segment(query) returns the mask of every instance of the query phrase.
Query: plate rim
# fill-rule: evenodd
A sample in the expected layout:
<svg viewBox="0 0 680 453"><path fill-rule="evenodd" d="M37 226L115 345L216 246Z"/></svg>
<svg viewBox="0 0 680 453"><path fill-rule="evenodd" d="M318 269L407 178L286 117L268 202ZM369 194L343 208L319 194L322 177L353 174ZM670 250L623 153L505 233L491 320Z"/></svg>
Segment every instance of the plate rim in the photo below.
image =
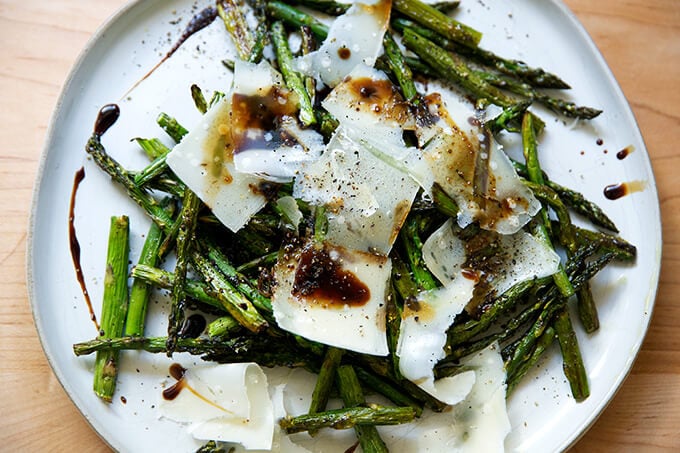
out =
<svg viewBox="0 0 680 453"><path fill-rule="evenodd" d="M50 117L33 183L27 233L25 270L27 293L34 325L37 332L42 351L50 367L50 371L56 376L57 380L71 402L81 416L102 441L114 451L120 451L112 442L103 435L99 422L91 418L81 407L76 400L76 392L70 386L60 368L53 360L53 354L49 353L50 347L42 329L42 318L37 306L35 291L34 264L34 239L39 199L39 194L42 184L48 155L50 148L49 144L53 141L56 130L55 126L61 113L61 108L72 85L76 76L85 62L92 50L97 44L116 23L132 9L144 0L128 0L125 4L121 5L98 26L79 52L62 85Z"/></svg>
<svg viewBox="0 0 680 453"><path fill-rule="evenodd" d="M584 42L601 67L613 94L625 106L621 112L634 127L632 133L643 146L643 161L646 171L651 177L646 188L654 193L650 195L654 200L654 226L658 225L654 239L655 253L653 273L649 282L646 305L647 309L646 321L641 326L643 330L636 340L624 368L620 370L609 391L605 393L599 406L583 419L576 430L558 446L558 451L564 451L576 444L589 430L609 406L629 375L645 341L654 312L659 285L663 251L663 232L661 220L661 206L654 171L649 153L637 119L628 100L604 57L591 36L573 11L561 0L549 0L572 26L578 30ZM91 35L73 63L61 87L59 95L52 111L46 132L33 184L27 234L25 271L29 303L34 323L43 352L51 369L68 397L80 414L104 443L114 450L119 451L112 441L103 435L105 429L98 421L91 418L78 404L75 390L68 384L60 367L54 361L49 344L42 328L43 321L36 302L34 269L35 251L33 247L40 190L42 186L48 154L56 131L55 126L61 114L61 108L76 76L87 59L92 50L114 25L133 9L141 4L143 0L129 0L109 16Z"/></svg>

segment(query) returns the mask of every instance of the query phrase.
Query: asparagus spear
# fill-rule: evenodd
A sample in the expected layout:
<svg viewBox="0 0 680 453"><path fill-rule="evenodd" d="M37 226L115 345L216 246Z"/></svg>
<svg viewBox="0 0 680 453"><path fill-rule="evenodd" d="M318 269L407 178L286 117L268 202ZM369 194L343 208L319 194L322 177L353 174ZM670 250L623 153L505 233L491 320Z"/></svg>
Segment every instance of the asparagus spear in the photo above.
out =
<svg viewBox="0 0 680 453"><path fill-rule="evenodd" d="M364 425L393 425L407 423L413 420L415 416L415 410L411 407L386 407L375 405L367 407L361 407L347 408L327 411L315 414L308 414L295 417L283 417L278 424L289 433L312 430L316 430L327 427L335 429L347 429Z"/></svg>
<svg viewBox="0 0 680 453"><path fill-rule="evenodd" d="M229 453L230 449L229 447L224 447L211 440L202 446L198 449L197 449L195 453Z"/></svg>
<svg viewBox="0 0 680 453"><path fill-rule="evenodd" d="M418 94L416 89L411 70L406 62L403 55L391 33L388 30L383 37L383 45L387 62L391 71L395 76L401 88L404 98L410 102L417 102L416 98Z"/></svg>
<svg viewBox="0 0 680 453"><path fill-rule="evenodd" d="M538 102L544 105L554 112L573 118L586 119L593 119L603 112L594 108L583 106L578 106L574 103L545 94L534 89L531 85L513 80L509 78L483 71L474 71L480 78L499 88L505 89L513 93Z"/></svg>
<svg viewBox="0 0 680 453"><path fill-rule="evenodd" d="M325 410L332 388L335 379L335 375L341 360L344 351L341 349L330 347L326 350L326 355L320 369L312 396L312 399L308 413L315 414ZM315 434L311 430L310 434Z"/></svg>
<svg viewBox="0 0 680 453"><path fill-rule="evenodd" d="M249 28L244 13L235 0L217 0L217 10L220 17L223 21L227 30L231 36L236 47L239 57L243 60L248 60L255 45L255 40Z"/></svg>
<svg viewBox="0 0 680 453"><path fill-rule="evenodd" d="M143 335L148 303L151 291L150 285L142 279L134 278L130 291L129 304L125 326L125 336L138 335ZM162 231L156 224L152 222L150 227L138 261L138 265L149 266L155 266L158 258L157 252L162 240Z"/></svg>
<svg viewBox="0 0 680 453"><path fill-rule="evenodd" d="M140 263L134 267L131 272L132 277L143 281L160 288L171 290L174 286L174 274L161 269L145 265ZM184 290L185 294L189 297L200 302L223 311L224 307L218 299L210 295L211 289L203 282L195 280L186 280Z"/></svg>
<svg viewBox="0 0 680 453"><path fill-rule="evenodd" d="M239 331L241 327L239 323L230 316L223 316L218 318L211 322L208 326L208 336L212 339L227 339L231 334Z"/></svg>
<svg viewBox="0 0 680 453"><path fill-rule="evenodd" d="M384 396L397 405L402 406L409 406L413 408L417 417L421 416L423 408L421 400L408 393L405 389L401 388L388 380L362 368L355 366L354 370L360 380L374 391Z"/></svg>
<svg viewBox="0 0 680 453"><path fill-rule="evenodd" d="M536 346L529 359L520 366L513 375L507 377L507 388L506 395L510 395L521 381L526 374L538 361L555 339L555 331L553 327L548 327L537 341Z"/></svg>
<svg viewBox="0 0 680 453"><path fill-rule="evenodd" d="M125 216L111 217L105 276L100 329L100 339L106 339L120 337L123 332L128 305L128 297L127 274L129 247L129 218ZM103 351L97 353L95 361L93 388L96 395L106 402L111 402L115 390L119 361L119 354L115 351Z"/></svg>
<svg viewBox="0 0 680 453"><path fill-rule="evenodd" d="M614 232L619 232L612 220L608 218L601 208L594 203L588 200L580 193L572 189L567 188L552 181L551 182L544 173L543 177L547 186L558 194L559 198L572 209L579 214L584 216L594 224ZM520 176L527 176L528 174L526 166L520 162L512 161L513 165Z"/></svg>
<svg viewBox="0 0 680 453"><path fill-rule="evenodd" d="M423 262L422 249L423 244L418 229L419 216L409 216L401 230L399 236L406 253L408 263L410 264L410 268L415 283L420 290L430 290L436 288L438 285L435 278Z"/></svg>
<svg viewBox="0 0 680 453"><path fill-rule="evenodd" d="M219 340L200 338L178 338L175 348L175 352L184 352L194 355L199 355L203 360L221 363L231 363L256 362L263 366L270 367L276 366L303 367L312 371L318 371L317 359L286 339L279 339L273 342L270 337L265 335L243 335L223 340ZM87 355L98 352L116 352L122 350L143 350L150 353L166 353L167 337L149 337L134 336L107 339L101 338L75 344L73 349L76 356Z"/></svg>
<svg viewBox="0 0 680 453"><path fill-rule="evenodd" d="M187 189L183 201L183 206L180 214L179 227L176 244L176 251L177 259L174 272L174 278L172 294L172 301L168 325L168 355L172 355L177 339L178 332L185 318L184 313L186 302L185 286L188 266L190 259L192 246L195 239L195 233L197 216L200 205L200 201L195 193Z"/></svg>
<svg viewBox="0 0 680 453"><path fill-rule="evenodd" d="M107 154L101 142L101 137L95 133L88 141L86 148L87 153L91 155L96 164L116 181L124 187L131 199L143 208L152 219L156 223L163 229L169 228L174 222L168 213L153 197L137 186L120 164L114 159Z"/></svg>
<svg viewBox="0 0 680 453"><path fill-rule="evenodd" d="M188 130L178 123L176 119L172 117L165 113L160 113L157 118L157 122L160 127L178 144L182 139L182 138L188 134Z"/></svg>
<svg viewBox="0 0 680 453"><path fill-rule="evenodd" d="M523 152L525 157L529 180L537 184L544 184L543 174L539 165L537 147L533 118L531 114L525 113L523 118L522 127ZM533 223L534 234L538 240L548 247L552 249L553 247L548 230L550 226L550 221L546 210L543 207L540 212L541 220ZM563 297L568 298L574 294L574 290L561 263L560 262L558 271L552 276Z"/></svg>
<svg viewBox="0 0 680 453"><path fill-rule="evenodd" d="M394 18L391 25L396 29L402 31L407 28L433 41L447 50L455 52L502 73L522 80L534 87L540 88L569 89L569 85L557 76L540 68L532 68L522 61L506 59L478 46L461 45L447 38L443 35L403 18Z"/></svg>
<svg viewBox="0 0 680 453"><path fill-rule="evenodd" d="M192 84L190 88L192 98L196 107L201 114L205 114L208 109L208 104L205 98L201 89L196 84Z"/></svg>
<svg viewBox="0 0 680 453"><path fill-rule="evenodd" d="M337 370L337 380L339 392L344 403L345 408L360 407L366 403L357 375L351 365L342 365ZM377 430L375 426L365 426L357 425L354 428L364 453L378 453L382 452L387 453L388 449Z"/></svg>
<svg viewBox="0 0 680 453"><path fill-rule="evenodd" d="M573 329L568 310L563 306L557 315L554 324L563 358L563 367L564 373L570 384L572 394L576 401L582 401L588 397L590 393L587 375L583 362L577 338Z"/></svg>
<svg viewBox="0 0 680 453"><path fill-rule="evenodd" d="M409 29L405 29L403 35L403 44L415 53L424 61L435 69L442 78L457 84L466 91L474 96L482 103L489 102L502 107L509 107L517 102L479 77L461 60L427 39Z"/></svg>
<svg viewBox="0 0 680 453"><path fill-rule="evenodd" d="M433 7L418 0L393 0L392 4L394 9L406 16L426 27L456 42L462 43L471 47L476 47L481 39L482 34L468 26L462 24L447 16Z"/></svg>
<svg viewBox="0 0 680 453"><path fill-rule="evenodd" d="M300 106L299 117L301 122L304 126L308 127L315 123L316 121L310 97L299 74L293 68L293 56L288 44L288 39L282 23L279 21L272 23L271 30L272 40L276 54L279 67L282 73L287 86L297 94Z"/></svg>
<svg viewBox="0 0 680 453"><path fill-rule="evenodd" d="M157 138L150 139L138 138L133 139L138 143L149 159L153 161L159 157L164 155L170 152L170 149L166 146Z"/></svg>
<svg viewBox="0 0 680 453"><path fill-rule="evenodd" d="M279 1L271 1L267 3L267 11L270 16L274 18L282 21L297 28L304 26L308 26L317 38L324 40L328 34L328 27L313 17L291 6Z"/></svg>

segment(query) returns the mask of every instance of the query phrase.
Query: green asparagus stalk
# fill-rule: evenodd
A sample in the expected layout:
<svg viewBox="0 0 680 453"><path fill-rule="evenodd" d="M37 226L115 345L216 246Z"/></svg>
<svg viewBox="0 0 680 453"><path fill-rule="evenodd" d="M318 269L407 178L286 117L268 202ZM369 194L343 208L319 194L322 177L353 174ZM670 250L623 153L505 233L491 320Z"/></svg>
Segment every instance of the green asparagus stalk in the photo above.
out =
<svg viewBox="0 0 680 453"><path fill-rule="evenodd" d="M401 88L404 98L410 102L417 102L417 92L413 78L412 72L405 60L403 55L391 33L389 31L384 34L383 43L387 62L390 69L396 78Z"/></svg>
<svg viewBox="0 0 680 453"><path fill-rule="evenodd" d="M470 47L476 47L481 39L482 34L468 26L462 24L447 16L433 7L418 0L393 0L392 4L394 9L406 16L426 27L456 42L464 44Z"/></svg>
<svg viewBox="0 0 680 453"><path fill-rule="evenodd" d="M517 104L515 100L507 96L499 90L477 76L472 69L459 59L429 40L408 29L404 29L403 44L415 53L425 62L434 68L441 78L457 84L466 91L478 99L481 103L489 102L504 108Z"/></svg>
<svg viewBox="0 0 680 453"><path fill-rule="evenodd" d="M572 189L567 188L552 181L551 182L544 173L543 177L547 186L558 194L559 198L568 206L577 213L585 217L595 225L602 227L614 232L619 232L613 221L603 212L601 208L591 201L587 200L582 194ZM520 176L526 177L528 173L525 165L519 162L513 160L513 165Z"/></svg>
<svg viewBox="0 0 680 453"><path fill-rule="evenodd" d="M103 170L110 175L112 179L123 186L126 190L130 198L143 208L152 219L156 223L164 230L172 226L174 221L163 207L150 195L142 189L138 187L119 163L107 154L98 135L93 134L86 146L87 153L91 155L96 164Z"/></svg>
<svg viewBox="0 0 680 453"><path fill-rule="evenodd" d="M225 339L229 338L232 334L241 330L241 326L233 317L229 316L223 316L218 318L211 322L208 326L208 336L212 339Z"/></svg>
<svg viewBox="0 0 680 453"><path fill-rule="evenodd" d="M327 411L315 414L308 414L295 417L284 417L279 421L280 427L290 433L313 430L329 427L335 429L348 429L360 425L393 425L411 422L415 416L415 410L411 407L386 407L375 405L364 407L347 408Z"/></svg>
<svg viewBox="0 0 680 453"><path fill-rule="evenodd" d="M309 26L304 25L300 27L301 43L301 51L302 55L307 55L317 50L318 45L313 33ZM313 75L303 76L303 83L306 91L310 99L311 104L314 105L316 98L316 81ZM314 115L316 120L316 111Z"/></svg>
<svg viewBox="0 0 680 453"><path fill-rule="evenodd" d="M578 192L548 180L547 185L558 194L561 199L572 209L577 213L585 217L596 225L607 229L614 232L619 232L613 221L604 213L601 208L594 203L586 199L582 194Z"/></svg>
<svg viewBox="0 0 680 453"><path fill-rule="evenodd" d="M159 157L164 155L170 152L170 149L166 146L157 138L150 139L138 138L133 139L138 143L149 159L153 161Z"/></svg>
<svg viewBox="0 0 680 453"><path fill-rule="evenodd" d="M545 352L550 346L554 340L555 336L555 331L553 327L548 327L537 341L536 346L529 359L522 364L512 376L508 376L507 381L507 386L506 395L511 395L519 383L526 374L538 361Z"/></svg>
<svg viewBox="0 0 680 453"><path fill-rule="evenodd" d="M480 317L478 320L471 320L465 323L452 326L448 333L448 344L453 346L464 343L479 334L484 332L501 316L509 312L512 308L516 307L520 300L527 294L529 290L546 285L549 279L545 278L537 280L528 280L517 283L496 299Z"/></svg>
<svg viewBox="0 0 680 453"><path fill-rule="evenodd" d="M188 130L178 123L176 119L172 117L165 113L160 113L156 120L159 126L178 144L182 139L182 138L188 134Z"/></svg>
<svg viewBox="0 0 680 453"><path fill-rule="evenodd" d="M151 294L151 288L149 284L143 280L138 278L133 278L133 282L130 290L129 305L124 331L126 336L139 335L143 335L148 302ZM156 224L152 222L148 232L137 264L151 267L156 266L158 258L157 252L162 240L162 231Z"/></svg>
<svg viewBox="0 0 680 453"><path fill-rule="evenodd" d="M423 407L421 401L408 393L402 388L390 381L360 367L355 366L354 370L360 380L374 391L386 397L396 405L401 406L409 406L413 408L417 418L422 414Z"/></svg>
<svg viewBox="0 0 680 453"><path fill-rule="evenodd" d="M198 449L197 449L195 453L229 453L231 447L225 447L219 444L215 441L211 440L202 446Z"/></svg>
<svg viewBox="0 0 680 453"><path fill-rule="evenodd" d="M318 365L312 356L285 339L274 341L267 335L244 335L223 340L217 340L201 338L178 338L175 348L175 352L184 352L199 356L206 361L214 361L220 363L233 363L256 362L263 366L270 367L276 366L303 367L312 371L318 371ZM166 353L167 337L146 337L135 336L108 339L102 338L75 344L73 349L76 356L87 355L98 352L116 352L122 350L141 350L151 353Z"/></svg>
<svg viewBox="0 0 680 453"><path fill-rule="evenodd" d="M184 196L182 209L179 218L179 228L176 243L176 251L177 259L174 272L174 278L172 294L172 301L168 323L168 355L172 355L177 339L178 332L185 318L184 314L186 303L185 285L188 267L191 257L191 253L195 239L195 233L198 211L200 207L200 201L195 193L187 189Z"/></svg>
<svg viewBox="0 0 680 453"><path fill-rule="evenodd" d="M483 71L474 71L478 77L499 88L505 89L513 93L544 105L554 112L572 118L586 119L588 120L597 117L602 111L594 108L583 106L578 106L572 102L567 101L537 91L529 84L516 81L512 79Z"/></svg>
<svg viewBox="0 0 680 453"><path fill-rule="evenodd" d="M583 362L577 338L573 329L569 314L565 306L557 314L554 326L563 356L563 367L564 373L570 384L572 394L576 401L582 401L588 397L590 393L587 375Z"/></svg>
<svg viewBox="0 0 680 453"><path fill-rule="evenodd" d="M207 258L198 253L194 253L192 261L197 272L198 271L209 286L213 294L222 304L227 311L243 326L249 330L256 333L261 331L267 327L268 323L257 311L250 300L242 294L230 283L225 278L218 268Z"/></svg>
<svg viewBox="0 0 680 453"><path fill-rule="evenodd" d="M271 1L267 3L267 11L270 16L275 19L280 20L298 29L302 26L308 26L317 38L322 40L326 38L328 34L328 27L313 17L291 6L279 1Z"/></svg>
<svg viewBox="0 0 680 453"><path fill-rule="evenodd" d="M522 134L523 148L529 180L537 184L545 185L542 172L539 162L533 117L530 113L525 113L522 124ZM550 226L550 221L546 209L542 208L540 213L541 221L533 223L533 231L536 238L548 247L552 249L553 247L548 230ZM558 270L553 276L555 282L563 297L567 298L572 296L575 292L561 263Z"/></svg>
<svg viewBox="0 0 680 453"><path fill-rule="evenodd" d="M257 269L263 267L270 267L275 264L278 258L279 253L278 251L274 251L256 258L240 265L236 268L236 272L240 274L247 273L252 270Z"/></svg>
<svg viewBox="0 0 680 453"><path fill-rule="evenodd" d="M166 161L167 154L164 154L157 157L153 162L136 174L134 178L134 182L137 186L142 187L146 186L150 182L154 179L160 176L166 172L168 168Z"/></svg>
<svg viewBox="0 0 680 453"><path fill-rule="evenodd" d="M104 284L103 300L100 321L100 338L104 339L120 337L123 333L125 320L128 307L128 296L127 275L129 248L129 219L125 216L111 218ZM93 388L96 395L106 402L111 402L115 389L119 364L119 354L114 351L103 351L98 353L95 360Z"/></svg>
<svg viewBox="0 0 680 453"><path fill-rule="evenodd" d="M522 119L531 103L530 101L524 101L504 109L498 116L488 121L485 125L493 134L497 134L504 130L511 132L521 133L521 129Z"/></svg>
<svg viewBox="0 0 680 453"><path fill-rule="evenodd" d="M406 221L400 232L399 236L406 253L407 261L410 265L410 269L417 287L421 290L430 290L436 288L438 285L435 278L423 262L422 249L423 244L418 229L418 216L410 216Z"/></svg>
<svg viewBox="0 0 680 453"><path fill-rule="evenodd" d="M208 104L204 96L202 91L198 85L192 84L190 88L192 98L196 107L201 114L205 114L208 109Z"/></svg>
<svg viewBox="0 0 680 453"><path fill-rule="evenodd" d="M532 87L541 88L566 89L571 87L559 77L540 68L533 68L520 61L507 59L476 46L461 45L436 32L419 25L409 20L401 18L396 18L391 21L394 28L402 32L406 27L424 37L431 40L444 49L457 53L488 67L495 69L499 72L526 82Z"/></svg>
<svg viewBox="0 0 680 453"><path fill-rule="evenodd" d="M337 370L337 382L339 391L344 403L345 408L359 407L364 406L366 402L363 393L359 380L352 366L350 365L342 365ZM368 426L357 425L354 428L364 453L388 453L387 447L381 438L375 426L366 425Z"/></svg>
<svg viewBox="0 0 680 453"><path fill-rule="evenodd" d="M235 0L219 0L217 3L217 10L220 17L223 21L227 30L231 36L235 45L238 54L241 60L247 61L251 55L253 49L255 45L255 40L248 26L244 13Z"/></svg>
<svg viewBox="0 0 680 453"><path fill-rule="evenodd" d="M273 42L278 64L287 86L298 96L298 101L300 105L299 118L301 122L304 126L308 127L317 122L314 113L310 97L299 74L293 68L293 56L288 44L288 39L282 23L278 21L272 24L271 29L272 42Z"/></svg>
<svg viewBox="0 0 680 453"><path fill-rule="evenodd" d="M257 309L266 313L272 313L271 301L260 293L249 281L232 266L228 259L219 249L216 244L209 239L203 239L201 246L201 250L214 264L233 287L250 300Z"/></svg>
<svg viewBox="0 0 680 453"><path fill-rule="evenodd" d="M140 263L134 267L131 272L131 276L142 281L160 288L171 290L174 286L174 274L161 269L145 265ZM220 310L224 310L222 303L216 298L210 295L211 290L205 283L195 280L186 280L184 290L187 296L199 302Z"/></svg>
<svg viewBox="0 0 680 453"><path fill-rule="evenodd" d="M325 411L333 385L338 367L344 352L341 348L328 347L327 351L318 376L314 390L312 394L312 399L308 413L314 414ZM310 434L315 434L311 430Z"/></svg>

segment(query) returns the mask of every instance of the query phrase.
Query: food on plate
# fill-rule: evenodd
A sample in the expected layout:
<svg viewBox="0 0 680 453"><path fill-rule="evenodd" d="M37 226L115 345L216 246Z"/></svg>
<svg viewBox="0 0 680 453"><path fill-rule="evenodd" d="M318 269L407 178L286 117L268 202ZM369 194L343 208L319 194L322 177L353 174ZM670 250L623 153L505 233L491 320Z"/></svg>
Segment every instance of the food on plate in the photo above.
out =
<svg viewBox="0 0 680 453"><path fill-rule="evenodd" d="M443 444L459 450L501 450L509 428L505 399L554 341L558 342L574 398L581 401L589 396L588 380L567 305L577 304L581 325L590 332L598 328L597 311L587 282L612 260L635 260L635 247L610 233L583 228L571 222L570 211L576 211L597 226L616 232L616 227L599 208L574 191L550 181L541 169L537 151L545 124L531 102L542 103L557 114L588 120L601 112L559 99L541 90L569 88L559 77L518 61L505 59L479 47L481 34L439 10L451 5L429 5L417 0L369 0L347 4L316 0L237 3L219 0L213 11L198 16L223 21L236 49L231 86L216 87L212 95L195 85L188 87L201 117L197 124L181 125L169 113L159 112L158 123L175 143L169 147L156 137L135 139L153 162L136 172L123 168L104 147L102 139L124 111L116 105L103 106L85 150L151 218L152 226L138 264L132 268L133 286L128 307L125 296L103 306L101 337L74 345L76 355L96 353L95 390L105 401L112 401L121 349L139 349L153 353L200 355L207 363L190 369L173 363L159 410L163 417L184 424L194 438L209 441L200 451L230 448L262 451L315 451L327 443L346 450L359 443L364 451L435 451ZM170 290L166 337L143 336L149 285ZM502 142L509 134L519 135L524 163L509 158ZM127 285L125 272L115 272L104 281L107 290ZM127 239L110 241L110 250L127 250ZM160 259L172 254L171 266L159 267Z"/></svg>

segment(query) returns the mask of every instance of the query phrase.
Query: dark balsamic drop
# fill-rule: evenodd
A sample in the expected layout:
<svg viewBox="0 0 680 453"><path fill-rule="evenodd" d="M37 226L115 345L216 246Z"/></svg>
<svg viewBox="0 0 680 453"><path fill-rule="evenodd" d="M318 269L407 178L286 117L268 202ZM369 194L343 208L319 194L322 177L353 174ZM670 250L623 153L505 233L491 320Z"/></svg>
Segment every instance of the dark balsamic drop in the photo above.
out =
<svg viewBox="0 0 680 453"><path fill-rule="evenodd" d="M164 399L169 400L173 400L179 395L182 390L186 385L186 380L185 382L184 376L187 370L177 363L173 363L170 367L169 372L171 376L177 380L175 384L163 390L162 395Z"/></svg>
<svg viewBox="0 0 680 453"><path fill-rule="evenodd" d="M97 118L95 122L93 133L98 136L102 136L118 119L120 115L120 107L116 104L107 104L102 107L99 112Z"/></svg>
<svg viewBox="0 0 680 453"><path fill-rule="evenodd" d="M630 153L634 151L634 146L630 145L626 147L619 151L618 151L616 155L619 160L622 160L626 158Z"/></svg>
<svg viewBox="0 0 680 453"><path fill-rule="evenodd" d="M318 249L312 246L305 249L301 255L298 269L295 276L292 292L294 296L304 298L329 307L358 306L366 304L370 299L370 289L351 272L342 269L338 260L331 257L331 251L324 249Z"/></svg>
<svg viewBox="0 0 680 453"><path fill-rule="evenodd" d="M186 318L179 331L177 335L181 338L195 338L199 337L202 333L206 326L206 319L202 315L198 314L194 314Z"/></svg>
<svg viewBox="0 0 680 453"><path fill-rule="evenodd" d="M604 192L605 197L611 200L616 200L628 194L628 188L626 183L615 184L609 185L605 187Z"/></svg>

